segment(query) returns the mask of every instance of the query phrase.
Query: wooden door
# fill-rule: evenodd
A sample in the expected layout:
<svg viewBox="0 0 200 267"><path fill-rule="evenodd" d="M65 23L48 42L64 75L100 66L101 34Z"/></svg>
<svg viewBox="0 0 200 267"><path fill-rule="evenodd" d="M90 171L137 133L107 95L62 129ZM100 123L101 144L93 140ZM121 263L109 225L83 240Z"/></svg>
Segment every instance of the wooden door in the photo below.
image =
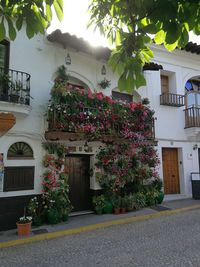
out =
<svg viewBox="0 0 200 267"><path fill-rule="evenodd" d="M167 194L176 194L180 193L179 177L178 164L178 150L175 148L163 148L162 151L163 170L164 186L164 193Z"/></svg>
<svg viewBox="0 0 200 267"><path fill-rule="evenodd" d="M72 211L81 211L91 209L91 203L90 182L89 172L90 162L90 157L86 155L70 155L65 158L65 163L67 168L69 172L69 188L70 186L69 197L71 202L73 206L74 207Z"/></svg>
<svg viewBox="0 0 200 267"><path fill-rule="evenodd" d="M169 81L168 76L162 75L161 76L161 92L162 94L169 93Z"/></svg>

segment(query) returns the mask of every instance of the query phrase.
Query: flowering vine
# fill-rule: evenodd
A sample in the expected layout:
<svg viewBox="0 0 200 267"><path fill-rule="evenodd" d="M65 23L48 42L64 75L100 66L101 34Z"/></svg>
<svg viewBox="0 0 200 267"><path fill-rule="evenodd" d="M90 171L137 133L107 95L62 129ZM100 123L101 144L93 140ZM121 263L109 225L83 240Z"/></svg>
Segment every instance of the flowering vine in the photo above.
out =
<svg viewBox="0 0 200 267"><path fill-rule="evenodd" d="M48 113L49 129L53 130L71 132L82 132L94 138L96 137L100 138L102 134L110 135L114 135L120 138L127 139L132 142L144 140L153 138L152 128L153 126L153 116L154 112L141 102L137 103L133 102L129 103L125 103L114 100L110 97L105 95L101 92L92 93L90 89L86 91L82 89L74 87L72 91L71 85L55 83L55 85L52 91L52 97L48 109Z"/></svg>

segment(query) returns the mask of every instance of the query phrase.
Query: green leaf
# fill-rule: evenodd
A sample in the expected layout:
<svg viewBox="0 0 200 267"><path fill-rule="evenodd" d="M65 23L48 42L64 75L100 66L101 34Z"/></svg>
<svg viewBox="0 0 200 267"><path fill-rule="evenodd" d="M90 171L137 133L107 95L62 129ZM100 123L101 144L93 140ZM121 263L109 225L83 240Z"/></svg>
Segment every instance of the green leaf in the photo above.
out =
<svg viewBox="0 0 200 267"><path fill-rule="evenodd" d="M148 25L148 19L146 17L140 20L141 25L146 26Z"/></svg>
<svg viewBox="0 0 200 267"><path fill-rule="evenodd" d="M117 30L116 33L115 43L116 45L117 46L121 44L121 35L120 31Z"/></svg>
<svg viewBox="0 0 200 267"><path fill-rule="evenodd" d="M199 35L200 35L200 24L196 24L193 30L194 34Z"/></svg>
<svg viewBox="0 0 200 267"><path fill-rule="evenodd" d="M13 21L9 18L11 17L6 16L6 21L7 19L8 25L9 37L12 41L15 40L16 36L16 30L13 25Z"/></svg>
<svg viewBox="0 0 200 267"><path fill-rule="evenodd" d="M2 22L0 24L0 41L2 41L5 37L6 33L4 24L4 20L2 18Z"/></svg>
<svg viewBox="0 0 200 267"><path fill-rule="evenodd" d="M58 19L60 20L58 21L62 21L63 15L63 5L62 0L55 0L53 4L54 6L55 11Z"/></svg>
<svg viewBox="0 0 200 267"><path fill-rule="evenodd" d="M164 31L163 30L159 30L161 31L157 32L154 38L155 43L158 44L162 44L163 43L165 39L165 35L166 35Z"/></svg>
<svg viewBox="0 0 200 267"><path fill-rule="evenodd" d="M172 51L177 47L178 43L178 41L174 42L176 43L170 44L164 43L165 48L169 51L171 52Z"/></svg>
<svg viewBox="0 0 200 267"><path fill-rule="evenodd" d="M47 20L50 21L52 20L52 12L51 8L49 4L47 4L46 7L46 12Z"/></svg>
<svg viewBox="0 0 200 267"><path fill-rule="evenodd" d="M144 30L146 33L153 34L157 33L158 29L157 31L157 28L155 24L150 24L148 25L143 28L143 32Z"/></svg>
<svg viewBox="0 0 200 267"><path fill-rule="evenodd" d="M29 39L30 39L34 36L35 32L34 28L31 26L33 26L27 18L26 21L26 25L27 23L26 28L26 33Z"/></svg>
<svg viewBox="0 0 200 267"><path fill-rule="evenodd" d="M121 92L126 90L126 72L124 72L120 77L118 81L118 88Z"/></svg>
<svg viewBox="0 0 200 267"><path fill-rule="evenodd" d="M182 33L178 42L178 46L181 47L181 48L186 46L189 40L189 36L188 32L184 27Z"/></svg>
<svg viewBox="0 0 200 267"><path fill-rule="evenodd" d="M23 23L23 17L21 16L20 15L16 21L16 27L18 31L21 30Z"/></svg>
<svg viewBox="0 0 200 267"><path fill-rule="evenodd" d="M174 44L179 38L181 34L181 30L180 25L179 25L175 22L170 22L172 23L167 23L165 26L166 33L166 37L165 40L167 44Z"/></svg>
<svg viewBox="0 0 200 267"><path fill-rule="evenodd" d="M143 74L141 73L139 74L137 74L135 84L136 84L136 88L138 88L142 86L145 86L146 85L146 81Z"/></svg>

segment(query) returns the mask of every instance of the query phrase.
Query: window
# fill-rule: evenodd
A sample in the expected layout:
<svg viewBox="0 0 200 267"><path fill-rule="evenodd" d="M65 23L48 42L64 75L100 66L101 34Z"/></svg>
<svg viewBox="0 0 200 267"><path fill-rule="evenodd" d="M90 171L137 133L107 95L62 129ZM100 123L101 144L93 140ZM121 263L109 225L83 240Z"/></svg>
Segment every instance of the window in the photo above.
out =
<svg viewBox="0 0 200 267"><path fill-rule="evenodd" d="M10 159L33 159L33 151L31 147L27 144L23 142L17 142L10 146L10 147L7 154L7 158Z"/></svg>
<svg viewBox="0 0 200 267"><path fill-rule="evenodd" d="M30 190L34 188L34 166L27 166L23 167L19 166L21 167L5 167L4 182L4 191L13 191L26 190Z"/></svg>
<svg viewBox="0 0 200 267"><path fill-rule="evenodd" d="M4 170L5 170L4 177L4 191L11 191L26 190L30 190L34 188L34 177L35 167L33 166L12 166L10 167L5 167ZM34 159L33 156L33 152L32 148L26 143L24 142L17 142L13 144L12 144L8 150L7 157L8 160L19 160ZM18 161L19 162L17 163L22 162L24 161Z"/></svg>
<svg viewBox="0 0 200 267"><path fill-rule="evenodd" d="M9 67L9 55L10 45L8 41L4 40L1 42L0 43L0 68L3 68L8 69Z"/></svg>
<svg viewBox="0 0 200 267"><path fill-rule="evenodd" d="M133 101L133 96L125 93L115 92L117 91L112 91L112 97L115 101L116 100L124 102L129 103Z"/></svg>
<svg viewBox="0 0 200 267"><path fill-rule="evenodd" d="M164 75L161 75L161 92L162 94L169 93L169 80L168 76Z"/></svg>
<svg viewBox="0 0 200 267"><path fill-rule="evenodd" d="M188 80L185 85L185 91L187 96L186 101L187 108L188 107L200 107L200 80L196 80L190 79L192 80Z"/></svg>

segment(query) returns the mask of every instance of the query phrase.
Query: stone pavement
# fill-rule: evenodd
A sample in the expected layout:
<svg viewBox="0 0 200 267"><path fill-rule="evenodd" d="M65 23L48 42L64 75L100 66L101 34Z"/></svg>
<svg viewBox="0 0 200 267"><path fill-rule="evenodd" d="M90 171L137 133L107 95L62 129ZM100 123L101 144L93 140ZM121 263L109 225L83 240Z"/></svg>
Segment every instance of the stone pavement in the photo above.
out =
<svg viewBox="0 0 200 267"><path fill-rule="evenodd" d="M130 223L136 221L142 221L147 220L154 217L158 217L162 216L175 214L181 212L188 211L186 210L200 209L200 200L188 199L182 199L180 200L176 200L164 202L160 205L155 206L146 208L136 211L118 215L111 214L107 214L101 215L91 214L75 216L70 216L68 221L54 225L45 225L38 227L32 227L31 233L29 237L18 237L15 229L7 231L0 232L0 248L5 247L17 245L39 240L55 238L61 236L78 233L85 231L90 231L96 229L108 227L113 225Z"/></svg>

